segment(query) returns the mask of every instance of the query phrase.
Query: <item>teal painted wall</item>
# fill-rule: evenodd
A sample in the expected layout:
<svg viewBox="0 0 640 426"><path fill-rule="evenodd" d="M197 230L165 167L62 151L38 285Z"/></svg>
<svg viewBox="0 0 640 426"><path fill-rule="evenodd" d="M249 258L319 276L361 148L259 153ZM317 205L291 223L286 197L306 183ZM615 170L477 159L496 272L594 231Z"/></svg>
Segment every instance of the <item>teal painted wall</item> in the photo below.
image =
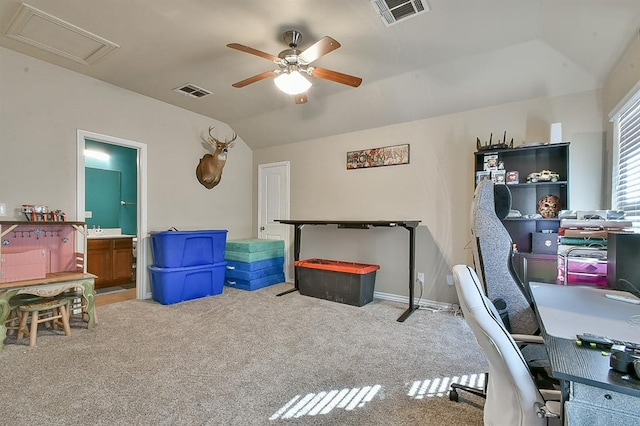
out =
<svg viewBox="0 0 640 426"><path fill-rule="evenodd" d="M88 226L91 227L100 225L101 228L120 228L121 173L118 171L107 170L85 167L85 186L87 189L85 195L85 209L92 211L92 218L87 219Z"/></svg>
<svg viewBox="0 0 640 426"><path fill-rule="evenodd" d="M103 160L85 156L85 210L93 212L93 217L85 220L90 229L93 225L105 228L122 228L122 234L137 235L137 149L86 140L85 149L99 151L109 155L108 159ZM120 200L132 204L120 205Z"/></svg>

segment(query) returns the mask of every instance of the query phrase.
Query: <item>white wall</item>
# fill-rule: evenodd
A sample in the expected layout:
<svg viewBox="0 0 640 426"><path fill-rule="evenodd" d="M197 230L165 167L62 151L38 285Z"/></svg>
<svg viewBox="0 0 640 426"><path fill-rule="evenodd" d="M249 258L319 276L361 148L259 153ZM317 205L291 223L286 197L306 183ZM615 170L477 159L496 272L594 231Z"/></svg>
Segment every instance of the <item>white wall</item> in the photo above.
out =
<svg viewBox="0 0 640 426"><path fill-rule="evenodd" d="M601 208L601 169L603 144L602 111L599 92L592 91L573 95L508 104L304 142L254 151L254 165L287 160L291 162L291 219L337 219L422 220L417 232L416 271L426 273L424 298L447 302L456 302L454 288L446 285L446 277L455 263L471 262L469 223L469 212L474 186L473 154L476 149L476 136L486 142L492 132L495 140L506 130L508 141L513 137L515 146L525 141L548 141L550 123L562 121L564 139L571 142L570 157L570 207L574 209ZM303 229L301 258L317 257L381 264L376 281L376 291L407 296L409 284L407 232L402 229L340 230L329 227L307 227ZM370 169L346 170L346 151L410 143L410 164Z"/></svg>
<svg viewBox="0 0 640 426"><path fill-rule="evenodd" d="M0 47L0 203L6 203L9 217L0 217L0 220L23 219L15 212L23 204L43 204L66 212L70 220L76 219L76 133L79 129L148 144L148 230L153 231L175 227L181 230L212 229L227 229L229 238L247 238L251 236L252 210L252 151L239 137L229 155L221 183L209 191L199 184L195 176L195 169L205 150L200 139L210 125L225 127L223 123L11 51Z"/></svg>

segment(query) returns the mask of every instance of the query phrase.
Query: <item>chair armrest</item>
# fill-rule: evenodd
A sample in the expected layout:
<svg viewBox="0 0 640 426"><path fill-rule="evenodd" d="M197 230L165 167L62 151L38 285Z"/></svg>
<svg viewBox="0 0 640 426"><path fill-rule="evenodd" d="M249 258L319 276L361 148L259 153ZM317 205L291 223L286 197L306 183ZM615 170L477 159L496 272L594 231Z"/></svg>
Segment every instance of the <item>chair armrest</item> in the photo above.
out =
<svg viewBox="0 0 640 426"><path fill-rule="evenodd" d="M560 402L556 401L548 401L543 405L537 401L534 405L537 417L541 419L551 419L549 418L558 419L561 417L562 411L562 406ZM545 424L549 424L546 421Z"/></svg>
<svg viewBox="0 0 640 426"><path fill-rule="evenodd" d="M543 340L542 336L533 335L515 334L511 334L512 338L517 342L515 343L525 343L540 344L544 344L544 340Z"/></svg>
<svg viewBox="0 0 640 426"><path fill-rule="evenodd" d="M544 400L544 405L537 401L534 405L536 411L536 415L540 418L560 418L562 413L561 393L557 390L544 390L540 389L541 394Z"/></svg>
<svg viewBox="0 0 640 426"><path fill-rule="evenodd" d="M539 389L539 391L545 401L560 401L561 399L561 391L559 390L543 389Z"/></svg>

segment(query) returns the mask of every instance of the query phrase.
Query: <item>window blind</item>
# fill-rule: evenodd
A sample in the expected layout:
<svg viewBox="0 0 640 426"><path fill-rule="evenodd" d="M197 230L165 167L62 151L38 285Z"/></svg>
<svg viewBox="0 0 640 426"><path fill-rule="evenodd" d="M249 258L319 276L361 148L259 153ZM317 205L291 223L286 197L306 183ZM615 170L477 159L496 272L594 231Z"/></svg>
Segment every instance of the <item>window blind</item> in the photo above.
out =
<svg viewBox="0 0 640 426"><path fill-rule="evenodd" d="M623 210L628 218L640 218L640 97L625 111L620 114L618 122L618 132L619 136L618 147L617 177L614 190L614 195L617 209Z"/></svg>

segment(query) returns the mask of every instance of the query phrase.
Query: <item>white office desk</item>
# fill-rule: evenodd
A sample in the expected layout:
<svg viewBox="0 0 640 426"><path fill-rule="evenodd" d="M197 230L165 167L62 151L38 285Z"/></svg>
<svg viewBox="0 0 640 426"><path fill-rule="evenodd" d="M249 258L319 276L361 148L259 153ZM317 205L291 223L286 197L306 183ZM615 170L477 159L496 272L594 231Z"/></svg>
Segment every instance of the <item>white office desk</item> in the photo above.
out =
<svg viewBox="0 0 640 426"><path fill-rule="evenodd" d="M557 337L574 340L577 334L588 333L605 336L613 339L640 343L640 305L631 304L607 298L604 294L615 294L634 297L628 293L620 291L599 289L591 287L575 286L564 286L549 284L532 283L530 286L540 315L545 323L545 329L548 334Z"/></svg>
<svg viewBox="0 0 640 426"><path fill-rule="evenodd" d="M640 306L605 298L605 293L629 295L628 293L580 286L564 286L551 284L531 283L530 285L554 377L560 379L563 385L563 397L565 409L565 424L594 426L603 425L640 425L640 380L610 369L608 355L599 350L580 347L575 342L577 334L590 333L624 341L640 342L640 324L634 324L635 315L640 315Z"/></svg>

